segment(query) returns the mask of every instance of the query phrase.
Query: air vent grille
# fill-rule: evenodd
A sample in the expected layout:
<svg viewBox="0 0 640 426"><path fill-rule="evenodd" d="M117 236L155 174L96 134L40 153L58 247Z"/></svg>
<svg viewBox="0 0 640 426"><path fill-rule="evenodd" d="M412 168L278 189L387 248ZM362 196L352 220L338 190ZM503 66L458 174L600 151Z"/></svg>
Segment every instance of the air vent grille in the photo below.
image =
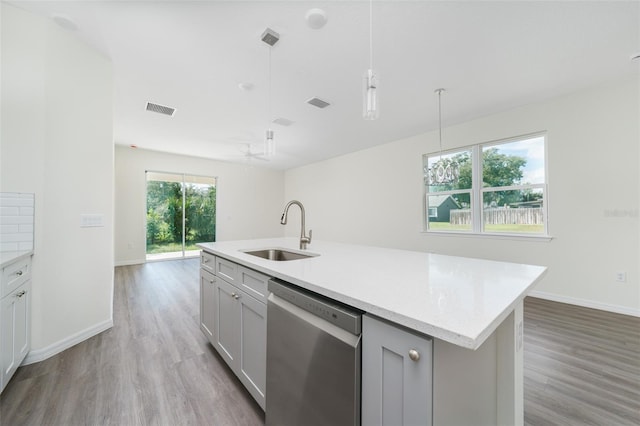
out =
<svg viewBox="0 0 640 426"><path fill-rule="evenodd" d="M294 123L293 121L283 117L281 117L273 120L273 123L278 124L282 126L289 126L293 124Z"/></svg>
<svg viewBox="0 0 640 426"><path fill-rule="evenodd" d="M149 102L147 102L146 106L146 110L149 111L158 113L170 116L174 116L176 109L171 107L161 105Z"/></svg>
<svg viewBox="0 0 640 426"><path fill-rule="evenodd" d="M269 28L266 28L261 37L261 40L267 44L271 46L273 46L279 41L280 35L275 31Z"/></svg>
<svg viewBox="0 0 640 426"><path fill-rule="evenodd" d="M309 104L319 108L324 108L330 105L330 103L319 98L315 97L314 97L310 99L305 102Z"/></svg>

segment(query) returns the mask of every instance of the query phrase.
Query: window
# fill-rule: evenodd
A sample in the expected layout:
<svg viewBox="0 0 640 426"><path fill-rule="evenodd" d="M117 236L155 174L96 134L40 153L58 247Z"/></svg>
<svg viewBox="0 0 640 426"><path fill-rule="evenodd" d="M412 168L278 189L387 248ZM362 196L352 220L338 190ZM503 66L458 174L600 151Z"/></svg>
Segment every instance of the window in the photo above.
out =
<svg viewBox="0 0 640 426"><path fill-rule="evenodd" d="M547 236L547 185L545 161L546 139L544 135L534 135L515 139L476 145L453 152L425 154L423 160L425 196L425 230L435 232L458 232L462 233Z"/></svg>
<svg viewBox="0 0 640 426"><path fill-rule="evenodd" d="M199 250L196 243L215 241L216 183L216 178L190 175L146 171L147 187L146 244L147 260L174 258L199 255Z"/></svg>

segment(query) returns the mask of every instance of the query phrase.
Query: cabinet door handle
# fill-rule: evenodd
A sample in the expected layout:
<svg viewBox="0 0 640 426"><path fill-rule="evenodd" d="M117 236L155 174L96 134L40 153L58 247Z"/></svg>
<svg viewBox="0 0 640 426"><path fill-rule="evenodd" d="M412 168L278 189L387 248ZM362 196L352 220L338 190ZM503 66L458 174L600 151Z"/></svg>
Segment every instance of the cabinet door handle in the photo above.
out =
<svg viewBox="0 0 640 426"><path fill-rule="evenodd" d="M409 357L412 361L417 361L420 359L420 355L419 352L414 349L412 349L408 351Z"/></svg>
<svg viewBox="0 0 640 426"><path fill-rule="evenodd" d="M231 298L232 297L236 300L238 300L240 297L240 295L239 295L234 292L232 292L231 294Z"/></svg>
<svg viewBox="0 0 640 426"><path fill-rule="evenodd" d="M20 276L24 273L23 272L22 270L18 270L16 273L16 275Z"/></svg>
<svg viewBox="0 0 640 426"><path fill-rule="evenodd" d="M210 260L208 259L203 257L202 259L202 263L205 264Z"/></svg>
<svg viewBox="0 0 640 426"><path fill-rule="evenodd" d="M214 284L215 283L215 279L213 279L209 281L211 282L209 283Z"/></svg>
<svg viewBox="0 0 640 426"><path fill-rule="evenodd" d="M15 295L17 296L15 297L20 298L26 294L26 292L27 291L23 290Z"/></svg>

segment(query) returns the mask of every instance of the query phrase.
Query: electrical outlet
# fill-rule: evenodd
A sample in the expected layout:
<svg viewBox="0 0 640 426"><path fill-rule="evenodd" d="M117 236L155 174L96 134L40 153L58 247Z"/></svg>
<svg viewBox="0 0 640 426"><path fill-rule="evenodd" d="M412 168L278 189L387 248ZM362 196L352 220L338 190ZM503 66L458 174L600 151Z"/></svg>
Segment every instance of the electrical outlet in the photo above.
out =
<svg viewBox="0 0 640 426"><path fill-rule="evenodd" d="M627 280L627 273L624 271L616 271L615 274L615 281L621 283L625 283Z"/></svg>

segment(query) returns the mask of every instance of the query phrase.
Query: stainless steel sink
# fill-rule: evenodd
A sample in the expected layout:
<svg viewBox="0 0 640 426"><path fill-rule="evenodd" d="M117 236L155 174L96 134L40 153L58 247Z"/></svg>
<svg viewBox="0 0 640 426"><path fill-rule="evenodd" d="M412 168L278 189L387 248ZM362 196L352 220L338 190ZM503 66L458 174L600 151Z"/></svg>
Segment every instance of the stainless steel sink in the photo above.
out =
<svg viewBox="0 0 640 426"><path fill-rule="evenodd" d="M313 257L318 256L317 254L296 252L282 249L274 248L268 248L259 250L243 251L247 254L269 260L280 261L286 261L309 258Z"/></svg>

